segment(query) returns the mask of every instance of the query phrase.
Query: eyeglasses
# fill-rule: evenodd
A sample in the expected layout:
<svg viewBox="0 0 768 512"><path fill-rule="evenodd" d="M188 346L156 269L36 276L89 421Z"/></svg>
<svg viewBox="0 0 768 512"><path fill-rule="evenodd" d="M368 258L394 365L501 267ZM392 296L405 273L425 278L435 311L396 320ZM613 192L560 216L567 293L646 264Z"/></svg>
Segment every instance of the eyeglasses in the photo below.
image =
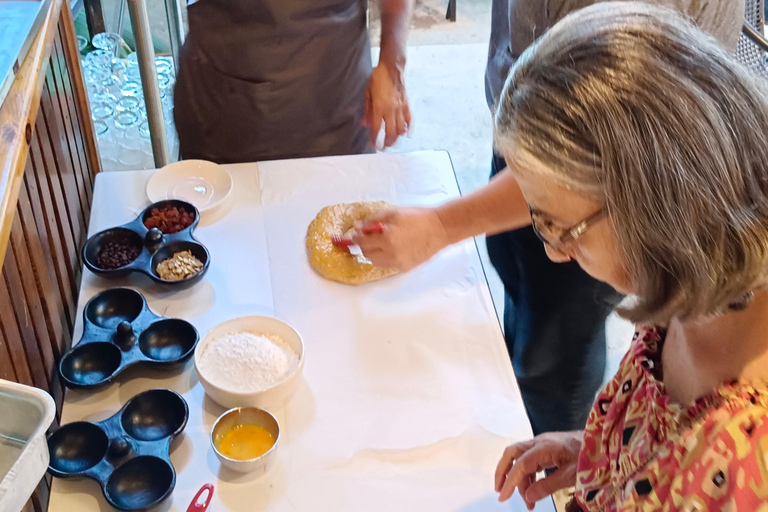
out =
<svg viewBox="0 0 768 512"><path fill-rule="evenodd" d="M592 214L580 222L569 228L563 228L556 225L549 219L534 211L528 206L534 232L541 241L556 251L565 254L567 249L566 245L576 240L581 236L593 225L601 220L607 215L603 208Z"/></svg>

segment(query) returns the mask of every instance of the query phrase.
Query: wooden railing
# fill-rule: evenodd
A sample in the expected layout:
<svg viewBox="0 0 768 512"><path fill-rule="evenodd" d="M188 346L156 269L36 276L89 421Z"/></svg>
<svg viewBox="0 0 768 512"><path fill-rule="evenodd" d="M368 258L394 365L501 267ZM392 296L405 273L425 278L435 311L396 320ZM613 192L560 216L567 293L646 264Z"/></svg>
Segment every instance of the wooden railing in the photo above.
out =
<svg viewBox="0 0 768 512"><path fill-rule="evenodd" d="M59 356L71 345L81 267L79 251L86 236L95 173L101 170L78 55L71 10L64 0L53 0L46 18L17 74L10 91L0 108L0 260L3 266L0 281L0 377L47 390L53 395L59 411L64 392L57 373ZM50 479L46 476L24 511L46 511Z"/></svg>

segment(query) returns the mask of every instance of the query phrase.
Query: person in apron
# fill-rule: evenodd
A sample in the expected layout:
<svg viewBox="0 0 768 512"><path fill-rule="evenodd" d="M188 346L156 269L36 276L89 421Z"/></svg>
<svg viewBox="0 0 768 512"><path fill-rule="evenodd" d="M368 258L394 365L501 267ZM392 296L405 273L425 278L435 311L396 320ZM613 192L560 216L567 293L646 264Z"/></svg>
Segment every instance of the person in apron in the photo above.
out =
<svg viewBox="0 0 768 512"><path fill-rule="evenodd" d="M181 53L179 71L174 92L174 115L182 159L202 159L223 163L371 152L382 124L386 130L385 144L390 145L408 129L410 114L403 84L406 36L412 0L381 0L382 20L381 56L377 68L372 70L370 42L367 30L367 0L200 0L188 7L189 32Z"/></svg>

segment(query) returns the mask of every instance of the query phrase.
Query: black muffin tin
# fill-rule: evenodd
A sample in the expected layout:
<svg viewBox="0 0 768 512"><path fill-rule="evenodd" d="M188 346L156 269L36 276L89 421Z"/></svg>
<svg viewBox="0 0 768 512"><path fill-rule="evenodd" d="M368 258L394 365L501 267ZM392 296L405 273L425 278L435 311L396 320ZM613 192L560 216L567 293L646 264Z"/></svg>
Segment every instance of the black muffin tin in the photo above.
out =
<svg viewBox="0 0 768 512"><path fill-rule="evenodd" d="M64 383L71 388L92 388L106 384L128 367L140 363L157 366L171 366L183 363L192 355L200 336L193 325L181 319L168 319L154 314L148 307L142 294L130 288L112 288L95 296L86 304L83 314L83 334L79 342L61 357L59 371Z"/></svg>
<svg viewBox="0 0 768 512"><path fill-rule="evenodd" d="M50 456L49 471L54 477L68 478L87 477L99 482L107 502L116 509L126 511L142 510L155 505L166 499L174 489L176 478L175 470L169 459L170 441L180 434L186 425L189 413L187 402L178 394L168 389L153 389L139 394L130 399L117 414L101 422L95 423L83 421L66 424L47 437Z"/></svg>
<svg viewBox="0 0 768 512"><path fill-rule="evenodd" d="M200 214L196 207L189 203L177 200L167 200L155 203L148 207L133 221L127 224L102 231L89 238L83 247L82 255L85 266L94 273L102 277L111 278L123 277L133 272L143 273L159 284L181 287L189 286L199 281L209 269L210 257L207 248L193 237L192 233L199 223ZM190 226L176 233L164 235L158 228L148 229L143 222L151 216L151 210L168 206L182 207L189 212L194 212L195 218ZM160 278L156 271L158 264L171 257L176 253L187 249L204 264L202 270L195 275L179 281L169 281ZM102 269L97 264L97 256L105 244L119 237L125 237L141 250L138 257L127 265L114 269Z"/></svg>

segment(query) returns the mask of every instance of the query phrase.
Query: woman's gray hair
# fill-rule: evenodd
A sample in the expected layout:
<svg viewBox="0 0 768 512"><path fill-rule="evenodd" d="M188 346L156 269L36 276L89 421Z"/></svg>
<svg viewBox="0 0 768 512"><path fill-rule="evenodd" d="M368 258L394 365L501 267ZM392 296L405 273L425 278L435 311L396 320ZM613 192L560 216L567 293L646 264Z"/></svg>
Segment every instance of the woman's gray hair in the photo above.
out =
<svg viewBox="0 0 768 512"><path fill-rule="evenodd" d="M716 313L768 282L768 106L765 87L720 48L717 42L671 11L638 2L602 2L568 15L525 52L511 69L495 115L495 145L516 173L545 173L570 189L603 202L638 296L634 304L618 309L623 316L635 322L667 323L674 316L684 321ZM545 165L531 169L524 166L525 152Z"/></svg>

